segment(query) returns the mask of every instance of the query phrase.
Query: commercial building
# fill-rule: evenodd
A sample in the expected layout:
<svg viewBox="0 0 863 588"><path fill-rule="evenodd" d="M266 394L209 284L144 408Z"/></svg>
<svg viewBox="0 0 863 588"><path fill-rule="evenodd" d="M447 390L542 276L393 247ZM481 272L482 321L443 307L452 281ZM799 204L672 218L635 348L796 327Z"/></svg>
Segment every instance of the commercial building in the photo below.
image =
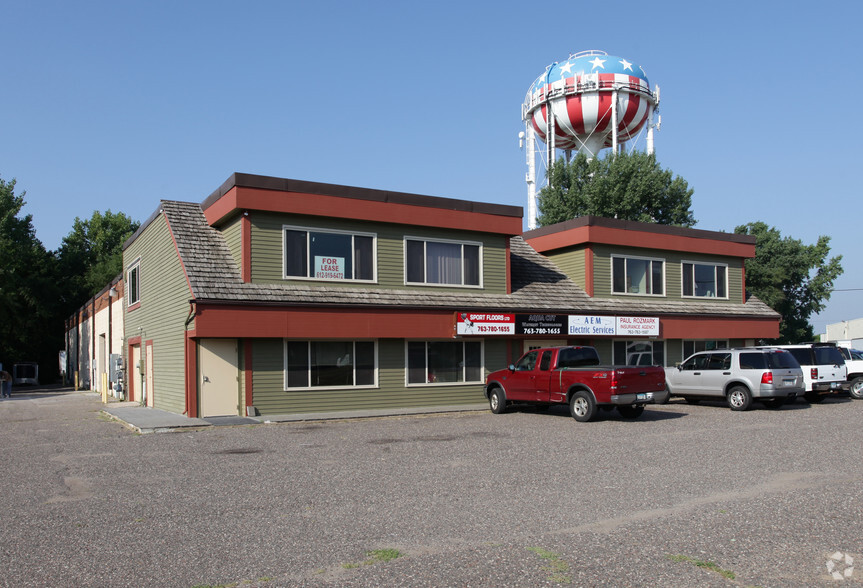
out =
<svg viewBox="0 0 863 588"><path fill-rule="evenodd" d="M125 314L124 341L129 399L174 412L195 416L292 413L448 405L480 402L485 374L506 365L530 346L573 343L595 345L609 362L674 364L691 351L717 346L740 345L778 336L779 315L745 292L744 260L755 255L754 237L589 217L522 233L522 208L236 173L201 203L164 201L124 246Z"/></svg>

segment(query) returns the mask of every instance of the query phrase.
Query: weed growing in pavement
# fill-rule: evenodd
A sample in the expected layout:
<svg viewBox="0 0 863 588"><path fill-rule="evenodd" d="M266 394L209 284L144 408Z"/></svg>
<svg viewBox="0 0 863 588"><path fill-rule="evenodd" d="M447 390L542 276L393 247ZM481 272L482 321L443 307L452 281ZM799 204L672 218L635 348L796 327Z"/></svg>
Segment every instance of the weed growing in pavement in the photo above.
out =
<svg viewBox="0 0 863 588"><path fill-rule="evenodd" d="M546 561L548 565L543 568L550 573L548 580L560 584L568 584L572 583L572 577L568 573L570 570L569 564L561 558L559 554L552 552L540 547L528 547L527 549Z"/></svg>
<svg viewBox="0 0 863 588"><path fill-rule="evenodd" d="M716 563L709 561L704 561L684 555L678 555L667 555L666 557L672 561L679 562L687 562L701 568L715 572L728 579L735 579L735 575L734 572L720 568Z"/></svg>
<svg viewBox="0 0 863 588"><path fill-rule="evenodd" d="M349 569L359 567L363 565L371 565L393 560L405 555L396 549L389 548L389 549L366 550L365 555L369 558L360 563L350 562L342 564L342 568Z"/></svg>

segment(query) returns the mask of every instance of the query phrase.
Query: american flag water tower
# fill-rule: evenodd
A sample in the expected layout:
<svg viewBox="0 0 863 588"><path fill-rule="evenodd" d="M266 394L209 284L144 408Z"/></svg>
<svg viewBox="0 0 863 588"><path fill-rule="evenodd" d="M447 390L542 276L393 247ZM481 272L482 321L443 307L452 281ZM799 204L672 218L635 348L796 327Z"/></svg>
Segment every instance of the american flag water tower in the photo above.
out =
<svg viewBox="0 0 863 588"><path fill-rule="evenodd" d="M659 103L659 87L652 91L646 75L641 67L622 58L610 56L604 51L591 50L573 54L565 61L552 63L540 77L530 86L522 106L522 116L526 129L520 136L520 145L526 144L528 171L526 177L528 188L528 224L530 229L536 228L537 207L536 198L536 157L541 148L537 144L536 139L545 144L543 161L547 170L555 162L557 149L565 151L568 160L573 151L584 152L590 157L596 156L601 149L610 147L617 153L625 142L634 141L646 130L646 149L649 154L654 152L653 131L659 128L659 116L654 123L654 115Z"/></svg>

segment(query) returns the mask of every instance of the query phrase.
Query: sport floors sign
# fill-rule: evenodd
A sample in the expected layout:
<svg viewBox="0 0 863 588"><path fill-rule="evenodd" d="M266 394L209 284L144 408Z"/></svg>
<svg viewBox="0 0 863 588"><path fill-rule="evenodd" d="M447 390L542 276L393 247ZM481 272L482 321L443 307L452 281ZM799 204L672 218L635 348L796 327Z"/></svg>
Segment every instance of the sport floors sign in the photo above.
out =
<svg viewBox="0 0 863 588"><path fill-rule="evenodd" d="M591 315L527 314L485 313L462 312L457 314L457 335L484 335L488 336L505 335L579 336L654 337L659 337L659 317L622 317Z"/></svg>

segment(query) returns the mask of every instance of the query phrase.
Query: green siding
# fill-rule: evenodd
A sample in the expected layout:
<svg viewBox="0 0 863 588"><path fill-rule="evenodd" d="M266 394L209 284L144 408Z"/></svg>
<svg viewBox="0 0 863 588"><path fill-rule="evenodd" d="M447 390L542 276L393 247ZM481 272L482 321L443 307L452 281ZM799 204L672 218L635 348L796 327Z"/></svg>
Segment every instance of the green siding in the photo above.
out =
<svg viewBox="0 0 863 588"><path fill-rule="evenodd" d="M378 341L378 386L374 388L340 389L336 390L320 389L284 391L284 342L280 339L258 339L253 342L253 377L254 405L262 415L337 411L350 410L438 406L479 403L484 402L483 385L478 383L452 386L405 386L405 340L386 339ZM486 373L505 364L506 343L501 340L485 341L484 349Z"/></svg>
<svg viewBox="0 0 863 588"><path fill-rule="evenodd" d="M242 215L237 217L218 228L222 233L226 243L237 266L242 268Z"/></svg>
<svg viewBox="0 0 863 588"><path fill-rule="evenodd" d="M561 270L566 275L583 289L587 290L586 275L585 248L575 248L569 250L554 252L548 255L549 259L558 266Z"/></svg>
<svg viewBox="0 0 863 588"><path fill-rule="evenodd" d="M367 222L338 219L324 219L283 214L268 214L251 212L249 217L251 221L251 246L252 282L273 283L283 282L283 226L287 225L308 228L315 228L376 234L377 240L377 283L303 280L289 280L293 282L302 282L329 286L398 288L403 289L465 291L471 288L449 288L418 286L406 286L404 279L404 236L435 238L458 241L469 241L483 243L483 291L497 293L506 293L506 237L502 235Z"/></svg>
<svg viewBox="0 0 863 588"><path fill-rule="evenodd" d="M140 257L140 307L125 313L125 338L141 336L142 342L142 361L146 358L144 343L153 340L153 391L154 407L182 414L185 410L185 324L189 311L190 292L169 231L163 215L152 222L124 252L123 257L125 269Z"/></svg>
<svg viewBox="0 0 863 588"><path fill-rule="evenodd" d="M720 304L726 303L739 304L743 302L743 260L738 258L648 249L597 246L594 250L594 296L599 297L611 297L611 261L612 255L643 257L665 260L665 297L669 299L682 300L686 302L701 303L708 301ZM724 264L728 266L728 299L707 298L682 298L682 265L684 261Z"/></svg>

